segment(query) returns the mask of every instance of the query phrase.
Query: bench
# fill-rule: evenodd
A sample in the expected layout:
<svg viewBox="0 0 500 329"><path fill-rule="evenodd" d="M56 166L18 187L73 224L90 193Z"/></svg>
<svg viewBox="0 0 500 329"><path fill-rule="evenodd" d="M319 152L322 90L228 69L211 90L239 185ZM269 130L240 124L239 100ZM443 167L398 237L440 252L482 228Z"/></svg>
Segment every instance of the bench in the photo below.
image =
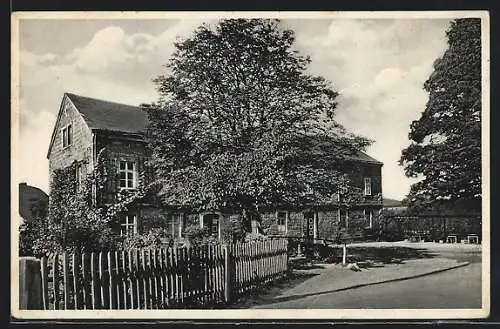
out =
<svg viewBox="0 0 500 329"><path fill-rule="evenodd" d="M446 239L446 243L457 243L457 236L455 235L448 235Z"/></svg>
<svg viewBox="0 0 500 329"><path fill-rule="evenodd" d="M468 243L472 243L477 244L479 243L479 239L478 235L474 234L469 234L468 236L467 234L467 239Z"/></svg>

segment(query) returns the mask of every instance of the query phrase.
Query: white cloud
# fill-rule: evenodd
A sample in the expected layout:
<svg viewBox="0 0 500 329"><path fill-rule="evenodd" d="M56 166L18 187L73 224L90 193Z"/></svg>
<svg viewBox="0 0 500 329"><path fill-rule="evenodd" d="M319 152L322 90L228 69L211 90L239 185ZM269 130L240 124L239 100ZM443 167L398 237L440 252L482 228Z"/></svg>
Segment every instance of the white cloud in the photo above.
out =
<svg viewBox="0 0 500 329"><path fill-rule="evenodd" d="M53 54L51 53L47 53L43 55L36 55L30 52L21 50L20 53L20 62L24 65L29 67L33 67L39 65L45 65L55 61L57 57Z"/></svg>
<svg viewBox="0 0 500 329"><path fill-rule="evenodd" d="M46 154L50 140L53 126L55 121L55 117L52 113L42 110L31 117L27 123L27 127L21 131L19 136L18 169L18 173L19 177L17 177L18 182L26 182L30 185L37 186L48 193L48 162L46 159Z"/></svg>
<svg viewBox="0 0 500 329"><path fill-rule="evenodd" d="M402 150L408 143L408 135L410 123L419 117L425 106L428 95L422 88L425 81L431 73L434 60L442 55L446 47L445 31L449 21L441 20L357 20L339 19L332 22L327 29L305 32L300 27L301 21L292 27L297 31L297 43L300 51L311 56L311 72L324 76L340 91L339 104L337 111L337 120L353 131L376 141L368 150L370 154L384 163L383 172L383 192L386 197L403 198L408 192L413 180L405 177L402 167L397 164Z"/></svg>
<svg viewBox="0 0 500 329"><path fill-rule="evenodd" d="M48 164L46 154L62 96L64 92L72 92L88 96L133 104L154 101L157 96L151 78L161 73L161 67L174 49L173 42L176 36L188 34L201 22L193 20L184 20L158 35L139 33L128 35L119 27L111 26L98 31L86 45L63 55L57 56L51 53L37 54L24 50L20 52L19 62L20 66L20 98L19 109L20 117L19 164L19 181L25 181L48 191Z"/></svg>
<svg viewBox="0 0 500 329"><path fill-rule="evenodd" d="M109 64L114 63L122 64L130 56L125 47L125 36L124 32L121 28L112 26L104 29L97 32L89 43L83 48L78 48L74 50L66 56L66 60L72 63L77 68L93 71L104 70Z"/></svg>

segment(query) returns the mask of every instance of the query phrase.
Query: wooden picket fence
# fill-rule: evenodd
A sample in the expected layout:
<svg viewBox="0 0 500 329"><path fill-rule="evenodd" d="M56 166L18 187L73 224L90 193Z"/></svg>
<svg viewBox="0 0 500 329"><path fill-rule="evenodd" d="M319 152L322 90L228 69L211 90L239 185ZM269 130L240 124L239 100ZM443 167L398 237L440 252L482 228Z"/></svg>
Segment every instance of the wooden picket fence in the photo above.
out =
<svg viewBox="0 0 500 329"><path fill-rule="evenodd" d="M46 310L91 309L153 309L215 307L220 304L227 304L240 294L282 277L287 272L287 239L274 240L226 245L209 245L185 248L137 249L133 250L75 254L53 254L40 259L40 267L42 303L41 308Z"/></svg>
<svg viewBox="0 0 500 329"><path fill-rule="evenodd" d="M287 264L288 260L287 251L287 239L272 239L254 243L240 243L230 245L228 249L233 260L234 270L233 288L236 295L242 294L250 290L254 290L270 282L281 278L287 270Z"/></svg>

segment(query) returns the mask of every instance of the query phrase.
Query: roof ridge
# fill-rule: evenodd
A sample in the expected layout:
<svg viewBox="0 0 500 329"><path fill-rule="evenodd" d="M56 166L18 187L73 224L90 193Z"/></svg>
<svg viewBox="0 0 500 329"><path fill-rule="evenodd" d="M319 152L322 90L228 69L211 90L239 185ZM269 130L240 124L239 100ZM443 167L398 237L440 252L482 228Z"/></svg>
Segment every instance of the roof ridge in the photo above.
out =
<svg viewBox="0 0 500 329"><path fill-rule="evenodd" d="M100 102L104 102L108 103L113 104L124 106L133 107L139 109L141 109L142 108L138 105L134 105L105 99L87 96L77 94L69 92L65 92L64 94L66 94L71 100L71 96L77 97L78 98L82 98L94 101Z"/></svg>

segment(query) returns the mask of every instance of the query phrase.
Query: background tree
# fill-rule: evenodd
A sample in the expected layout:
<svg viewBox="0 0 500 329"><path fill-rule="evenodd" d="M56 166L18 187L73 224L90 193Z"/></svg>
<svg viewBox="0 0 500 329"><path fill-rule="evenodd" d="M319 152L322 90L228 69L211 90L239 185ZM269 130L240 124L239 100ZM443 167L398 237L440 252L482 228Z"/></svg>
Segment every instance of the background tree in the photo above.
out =
<svg viewBox="0 0 500 329"><path fill-rule="evenodd" d="M434 63L434 71L424 85L424 89L429 93L429 99L420 119L411 123L409 137L412 142L410 146L403 150L400 162L404 166L406 175L410 177L424 176L422 180L412 186L408 198L410 206L422 208L434 207L445 204L470 210L479 211L481 206L481 24L480 19L458 19L453 21L447 33L448 41L448 48L442 57Z"/></svg>
<svg viewBox="0 0 500 329"><path fill-rule="evenodd" d="M344 128L333 119L337 94L329 82L321 77L311 75L306 71L311 58L299 54L293 47L295 39L293 31L281 28L278 20L248 19L221 20L214 28L204 24L196 29L191 37L175 43L176 50L167 65L168 74L157 77L155 81L160 95L158 102L147 107L150 115L149 141L152 157L150 164L154 169L164 202L192 208L196 210L229 208L239 210L247 218L262 206L282 204L298 206L329 197L347 181L341 170L346 155L366 147L370 143L367 139L347 133Z"/></svg>

